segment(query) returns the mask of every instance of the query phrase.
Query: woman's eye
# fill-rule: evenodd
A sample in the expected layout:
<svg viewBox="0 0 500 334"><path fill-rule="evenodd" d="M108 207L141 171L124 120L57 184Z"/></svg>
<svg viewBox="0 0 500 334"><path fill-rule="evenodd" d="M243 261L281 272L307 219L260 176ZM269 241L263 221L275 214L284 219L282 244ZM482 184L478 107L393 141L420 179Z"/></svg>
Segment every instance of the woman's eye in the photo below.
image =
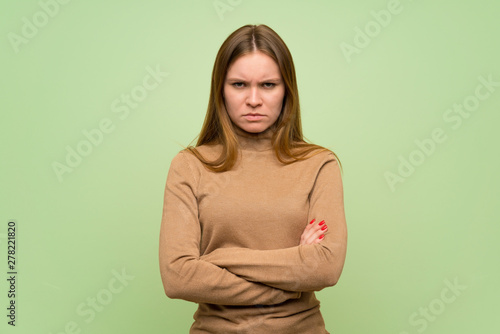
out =
<svg viewBox="0 0 500 334"><path fill-rule="evenodd" d="M271 83L265 83L262 85L266 88L272 88L277 84Z"/></svg>
<svg viewBox="0 0 500 334"><path fill-rule="evenodd" d="M234 87L239 88L243 87L245 85L241 82L236 82L232 84Z"/></svg>

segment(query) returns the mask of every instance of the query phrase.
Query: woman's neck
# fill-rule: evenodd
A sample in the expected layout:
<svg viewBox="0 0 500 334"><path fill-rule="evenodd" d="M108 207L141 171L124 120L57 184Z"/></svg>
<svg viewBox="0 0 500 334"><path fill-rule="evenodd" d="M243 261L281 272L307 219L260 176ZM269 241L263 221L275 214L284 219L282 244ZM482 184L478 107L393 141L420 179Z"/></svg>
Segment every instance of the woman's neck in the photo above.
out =
<svg viewBox="0 0 500 334"><path fill-rule="evenodd" d="M235 125L233 125L234 130L239 143L239 145L242 150L265 151L272 149L272 142L273 130L270 128L262 132L258 133L251 133L243 130Z"/></svg>

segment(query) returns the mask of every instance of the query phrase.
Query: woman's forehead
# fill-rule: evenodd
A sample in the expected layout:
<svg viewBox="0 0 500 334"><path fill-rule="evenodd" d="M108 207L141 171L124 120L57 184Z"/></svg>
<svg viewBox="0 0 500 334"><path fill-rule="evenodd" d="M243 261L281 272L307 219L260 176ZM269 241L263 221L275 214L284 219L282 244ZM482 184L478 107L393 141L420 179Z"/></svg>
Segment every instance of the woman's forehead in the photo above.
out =
<svg viewBox="0 0 500 334"><path fill-rule="evenodd" d="M227 76L228 79L236 78L245 80L252 79L264 80L269 79L281 79L281 74L278 65L271 57L261 52L251 52L253 53L246 54L239 57L232 63L228 69Z"/></svg>

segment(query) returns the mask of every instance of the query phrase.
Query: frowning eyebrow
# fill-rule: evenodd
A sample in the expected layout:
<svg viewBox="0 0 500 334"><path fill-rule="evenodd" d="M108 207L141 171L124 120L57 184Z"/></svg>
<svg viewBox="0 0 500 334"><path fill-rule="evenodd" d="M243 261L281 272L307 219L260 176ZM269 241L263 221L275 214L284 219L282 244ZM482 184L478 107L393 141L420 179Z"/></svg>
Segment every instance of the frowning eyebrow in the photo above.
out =
<svg viewBox="0 0 500 334"><path fill-rule="evenodd" d="M227 78L227 81L230 82L248 82L245 80L237 77L233 77L231 78ZM279 78L271 78L260 81L259 83L272 82L281 82L281 79Z"/></svg>

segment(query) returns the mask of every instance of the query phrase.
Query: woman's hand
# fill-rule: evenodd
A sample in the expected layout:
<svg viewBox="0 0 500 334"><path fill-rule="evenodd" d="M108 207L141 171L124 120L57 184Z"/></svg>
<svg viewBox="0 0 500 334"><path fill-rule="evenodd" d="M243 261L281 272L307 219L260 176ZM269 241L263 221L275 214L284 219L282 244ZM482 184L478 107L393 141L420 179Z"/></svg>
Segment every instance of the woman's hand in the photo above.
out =
<svg viewBox="0 0 500 334"><path fill-rule="evenodd" d="M327 229L327 225L326 225L324 220L316 224L314 218L306 227L303 232L301 236L300 243L300 245L305 245L318 243L322 241L324 237L324 233Z"/></svg>

